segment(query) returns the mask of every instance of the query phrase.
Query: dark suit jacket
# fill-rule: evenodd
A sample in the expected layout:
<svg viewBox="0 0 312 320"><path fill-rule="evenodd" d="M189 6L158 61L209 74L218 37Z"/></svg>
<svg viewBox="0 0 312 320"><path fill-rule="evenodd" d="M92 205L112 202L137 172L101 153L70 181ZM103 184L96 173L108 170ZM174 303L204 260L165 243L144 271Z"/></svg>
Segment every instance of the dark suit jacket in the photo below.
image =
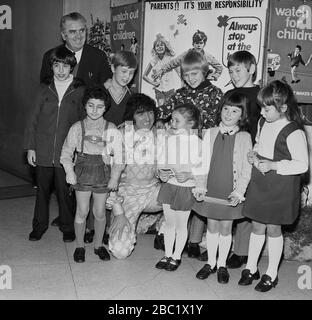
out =
<svg viewBox="0 0 312 320"><path fill-rule="evenodd" d="M91 84L101 84L103 85L106 80L112 77L111 69L110 69L106 55L104 52L87 44L85 44L83 49L81 58L76 76L76 78L81 79L84 83L87 86ZM46 52L43 57L41 70L40 75L40 82L42 83L46 81L46 79L52 78L53 74L50 63L50 56L53 49Z"/></svg>

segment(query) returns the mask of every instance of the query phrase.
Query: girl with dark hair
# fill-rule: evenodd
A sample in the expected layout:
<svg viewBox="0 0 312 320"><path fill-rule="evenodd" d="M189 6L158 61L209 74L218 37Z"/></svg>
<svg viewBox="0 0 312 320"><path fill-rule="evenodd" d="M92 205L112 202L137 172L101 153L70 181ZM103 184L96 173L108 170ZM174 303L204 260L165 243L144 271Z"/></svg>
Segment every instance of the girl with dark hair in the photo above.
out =
<svg viewBox="0 0 312 320"><path fill-rule="evenodd" d="M283 250L283 236L281 230L281 225L290 225L295 221L298 215L300 202L300 175L308 170L308 154L307 143L303 127L303 123L297 103L292 90L286 83L277 80L270 83L259 92L258 99L261 104L261 113L262 117L259 121L256 142L253 151L249 153L248 160L253 166L250 184L246 196L244 215L252 220L252 231L249 242L248 261L239 281L239 285L251 285L253 280L259 279L260 275L257 266L259 256L265 241L266 230L268 237L268 249L269 263L268 268L255 288L256 291L265 292L270 290L278 284L278 268Z"/></svg>
<svg viewBox="0 0 312 320"><path fill-rule="evenodd" d="M204 161L209 171L207 181L207 198L203 194L195 193L195 196L198 201L205 200L204 202L196 202L192 209L202 216L207 217L207 229L206 236L208 257L208 261L204 266L195 276L199 279L204 280L211 274L217 272L218 283L227 283L229 280L229 274L226 267L226 260L229 253L232 241L232 225L234 220L243 218L242 212L244 197L251 175L251 166L247 160L247 154L252 148L251 135L246 131L247 117L247 109L248 101L247 97L241 94L233 92L225 95L223 102L219 111L219 126L214 128L208 129L204 135L203 148L203 155L207 157Z"/></svg>
<svg viewBox="0 0 312 320"><path fill-rule="evenodd" d="M89 210L91 196L93 199L93 206L92 210L95 218L95 235L94 252L102 260L109 260L110 256L102 243L106 222L106 215L105 204L108 192L112 190L117 190L120 171L118 164L122 164L122 138L120 133L114 124L104 119L103 116L107 109L109 98L108 94L103 86L96 86L86 89L82 100L86 111L86 117L81 121L76 122L70 129L63 146L60 160L66 172L66 180L75 190L77 206L74 226L75 228L77 247L74 254L74 260L77 262L85 262L84 236L86 224L86 219ZM73 161L75 151L77 155L75 163Z"/></svg>

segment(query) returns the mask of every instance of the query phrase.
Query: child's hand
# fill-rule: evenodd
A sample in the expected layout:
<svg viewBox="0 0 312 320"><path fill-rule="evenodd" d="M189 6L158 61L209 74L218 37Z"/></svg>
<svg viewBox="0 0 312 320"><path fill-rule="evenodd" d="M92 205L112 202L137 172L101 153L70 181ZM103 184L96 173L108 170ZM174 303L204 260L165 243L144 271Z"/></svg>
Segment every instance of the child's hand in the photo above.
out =
<svg viewBox="0 0 312 320"><path fill-rule="evenodd" d="M257 157L257 153L254 151L249 151L247 155L247 157L249 164L253 165L256 161L257 163L258 158Z"/></svg>
<svg viewBox="0 0 312 320"><path fill-rule="evenodd" d="M34 150L28 150L27 153L27 160L29 164L30 165L34 167L36 167L36 151Z"/></svg>
<svg viewBox="0 0 312 320"><path fill-rule="evenodd" d="M188 180L192 178L192 174L189 172L177 172L176 171L175 176L178 182L182 183L187 181Z"/></svg>
<svg viewBox="0 0 312 320"><path fill-rule="evenodd" d="M157 70L154 70L152 76L153 80L155 81L160 78L162 77L163 73L161 70L155 71Z"/></svg>
<svg viewBox="0 0 312 320"><path fill-rule="evenodd" d="M196 188L196 187L192 189L192 192L196 200L199 201L199 202L204 200L204 197L206 193L206 190L205 190L201 188Z"/></svg>
<svg viewBox="0 0 312 320"><path fill-rule="evenodd" d="M277 163L269 160L259 160L258 168L260 172L264 174L272 170L277 170Z"/></svg>
<svg viewBox="0 0 312 320"><path fill-rule="evenodd" d="M120 240L122 236L124 229L127 227L130 232L131 232L131 226L129 221L125 215L123 214L122 214L114 217L113 222L109 230L109 234L111 238L115 238L114 237L117 231L118 233L118 239Z"/></svg>
<svg viewBox="0 0 312 320"><path fill-rule="evenodd" d="M158 171L158 175L161 181L166 182L169 180L170 176L170 172L166 170L159 169Z"/></svg>
<svg viewBox="0 0 312 320"><path fill-rule="evenodd" d="M66 173L66 182L71 185L76 185L77 181L76 175L74 171L70 171L72 172Z"/></svg>
<svg viewBox="0 0 312 320"><path fill-rule="evenodd" d="M154 83L154 87L157 88L160 84L160 79L158 78L159 79L155 79L153 83Z"/></svg>
<svg viewBox="0 0 312 320"><path fill-rule="evenodd" d="M229 205L234 207L236 206L241 202L238 196L232 195L231 195L227 198L229 198Z"/></svg>
<svg viewBox="0 0 312 320"><path fill-rule="evenodd" d="M118 179L112 178L111 177L108 183L108 189L112 191L117 191L118 189Z"/></svg>
<svg viewBox="0 0 312 320"><path fill-rule="evenodd" d="M229 201L229 205L234 207L243 202L245 199L244 197L235 191L233 191L228 197Z"/></svg>

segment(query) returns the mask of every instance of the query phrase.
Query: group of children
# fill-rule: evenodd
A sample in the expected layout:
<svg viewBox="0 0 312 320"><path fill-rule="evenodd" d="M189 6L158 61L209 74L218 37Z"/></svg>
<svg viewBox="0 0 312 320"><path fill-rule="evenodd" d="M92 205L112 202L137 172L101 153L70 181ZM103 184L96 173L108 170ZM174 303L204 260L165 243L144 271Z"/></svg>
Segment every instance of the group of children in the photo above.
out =
<svg viewBox="0 0 312 320"><path fill-rule="evenodd" d="M158 127L170 122L168 129L157 143L158 176L162 183L157 200L162 203L165 220L165 256L156 264L156 268L175 271L181 263L181 255L188 236L188 222L191 210L208 220L206 234L208 261L196 275L197 279L205 279L216 271L219 283L228 283L229 277L226 262L232 242L232 222L246 217L252 220L252 232L250 237L247 267L243 270L239 285L247 285L260 278L257 262L267 234L269 249L269 267L256 287L257 291L268 291L278 283L277 271L283 247L281 225L294 223L299 211L300 175L308 169L307 145L299 110L291 87L280 81L274 81L261 90L253 84L256 74L256 61L248 51L235 52L228 60L229 73L235 89L225 94L208 80L209 65L203 54L196 50L189 50L183 57L181 64L182 76L186 85L171 95L167 102L158 108ZM93 200L94 227L95 231L94 252L101 260L109 260L110 256L102 243L106 223L105 206L108 193L117 189L123 163L122 136L117 126L123 121L127 106L120 104L130 93L127 88L137 66L134 54L126 51L116 53L112 63L113 78L106 83L85 89L72 75L76 57L65 48L53 52L50 63L55 77L40 89L34 112L25 135L25 147L28 151L28 162L36 168L38 186L35 212L30 240L39 240L48 228L48 201L54 181L60 210L60 219L67 221L68 229L63 231L65 242L73 232L78 244L73 257L76 262L85 262L84 233L91 196ZM71 214L73 207L70 189L74 189L76 196L76 215L73 223ZM256 104L257 98L261 106L261 118Z"/></svg>
<svg viewBox="0 0 312 320"><path fill-rule="evenodd" d="M255 289L261 292L265 292L276 286L278 281L277 272L283 249L282 225L294 223L298 215L300 199L300 175L308 170L308 155L307 144L299 109L293 91L286 83L276 80L260 90L253 83L256 77L256 60L249 52L241 51L229 57L228 66L231 79L235 88L224 95L221 101L214 99L213 108L208 108L210 114L215 107L216 113L215 123L209 121L209 113L205 113L204 104L189 104L181 98L180 92L188 88L179 89L170 100L175 102L159 107L161 116L171 116L171 125L165 145L166 159L174 159L174 161L163 161L159 165L159 176L163 183L158 198L163 205L165 220L165 256L156 264L156 268L175 271L181 263L181 256L187 237L188 220L191 210L207 218L207 229L206 236L208 261L196 275L197 279L204 279L217 271L218 283L227 283L229 279L227 260L232 242L232 224L234 220L249 218L252 222L252 231L250 235L247 266L242 272L238 285L248 285L261 277L257 268L258 259L264 243L266 230L268 238L269 265ZM205 82L207 70L205 64L194 58L194 52L189 52L183 61L182 74L185 81L192 89L195 97L200 96L200 88ZM201 132L202 140L197 136L198 129L208 129ZM261 116L256 104L257 99L261 107ZM198 160L194 154L200 155Z"/></svg>

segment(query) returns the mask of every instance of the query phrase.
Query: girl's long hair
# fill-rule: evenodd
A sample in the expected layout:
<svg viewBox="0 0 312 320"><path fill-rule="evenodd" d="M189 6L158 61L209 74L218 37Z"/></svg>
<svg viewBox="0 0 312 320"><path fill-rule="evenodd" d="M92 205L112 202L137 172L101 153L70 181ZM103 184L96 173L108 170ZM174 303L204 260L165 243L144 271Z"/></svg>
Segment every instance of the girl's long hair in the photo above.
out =
<svg viewBox="0 0 312 320"><path fill-rule="evenodd" d="M285 104L287 105L287 109L285 113L286 118L290 121L296 122L301 129L304 129L304 123L302 115L298 106L298 104L292 89L288 84L280 80L276 80L271 82L259 91L258 96L257 95L258 100L262 106L268 106L273 105L280 113L281 107Z"/></svg>
<svg viewBox="0 0 312 320"><path fill-rule="evenodd" d="M165 55L168 55L173 57L175 55L175 51L173 49L171 45L162 34L158 33L156 36L156 40L154 41L152 50L151 52L153 57L155 58L159 57L158 56L155 49L156 43L160 41L160 42L164 43L165 47Z"/></svg>

